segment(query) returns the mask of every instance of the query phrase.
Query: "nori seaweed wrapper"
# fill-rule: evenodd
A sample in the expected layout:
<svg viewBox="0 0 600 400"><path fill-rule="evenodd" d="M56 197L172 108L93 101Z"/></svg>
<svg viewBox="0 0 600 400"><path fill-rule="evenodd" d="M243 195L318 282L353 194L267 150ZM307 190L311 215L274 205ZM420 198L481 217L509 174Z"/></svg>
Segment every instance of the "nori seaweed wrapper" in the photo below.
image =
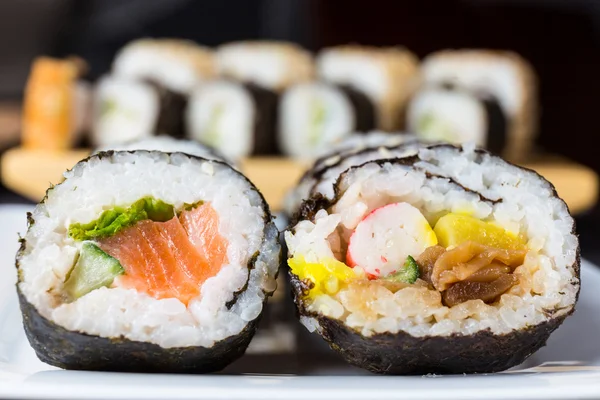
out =
<svg viewBox="0 0 600 400"><path fill-rule="evenodd" d="M130 340L121 336L108 338L76 331L71 331L42 316L39 312L26 298L19 288L22 277L20 269L20 261L27 247L26 239L21 238L21 245L16 257L16 266L19 278L16 286L23 318L24 330L31 346L40 360L51 365L66 369L129 372L196 373L205 373L219 371L243 355L250 342L265 311L267 300L274 293L263 290L265 295L260 315L248 323L241 332L216 342L211 347L195 346L165 348L153 343ZM269 207L257 188L242 174L234 170L243 179L247 181L252 189L257 191L261 199L261 207L264 212L263 220L264 224L262 243L269 242L278 243L278 232L273 222ZM79 162L86 163L91 160L111 157L116 151L99 152ZM234 294L233 299L225 305L231 309L240 295L247 287L247 283L242 289ZM248 272L252 270L259 254L259 250L248 262ZM35 224L32 214L28 213L28 228ZM50 187L41 203L45 202L54 187ZM281 265L281 248L277 257L277 265ZM212 162L233 168L224 162L212 160ZM185 155L190 158L201 160L206 159L190 155ZM141 150L129 153L153 152Z"/></svg>
<svg viewBox="0 0 600 400"><path fill-rule="evenodd" d="M486 148L491 152L499 155L503 153L506 148L508 137L508 118L497 99L493 97L486 96L478 99L484 106L487 116Z"/></svg>
<svg viewBox="0 0 600 400"><path fill-rule="evenodd" d="M355 123L354 130L360 132L367 132L374 129L376 126L376 106L366 94L348 85L336 85L336 87L344 93L352 105L353 111L355 115Z"/></svg>
<svg viewBox="0 0 600 400"><path fill-rule="evenodd" d="M29 303L18 288L19 298L25 331L31 345L40 360L51 365L67 369L83 370L131 372L205 373L219 371L243 355L255 332L260 317L248 323L240 333L217 342L209 348L199 346L164 348L156 344L129 340L123 337L113 338L106 338L68 330L41 316L34 306Z"/></svg>
<svg viewBox="0 0 600 400"><path fill-rule="evenodd" d="M155 89L159 99L159 111L155 126L154 133L161 134L166 134L178 138L184 138L184 116L188 101L188 97L182 94L175 92L152 80L144 80Z"/></svg>
<svg viewBox="0 0 600 400"><path fill-rule="evenodd" d="M277 154L276 128L277 124L279 96L277 92L267 89L252 83L247 83L243 85L252 97L255 108L254 135L254 145L252 155L268 155Z"/></svg>
<svg viewBox="0 0 600 400"><path fill-rule="evenodd" d="M292 291L298 315L313 318L318 322L317 333L348 363L379 374L478 373L489 373L505 370L521 363L536 351L545 345L551 333L558 328L565 318L574 312L575 304L559 310L547 310L548 320L536 325L527 327L504 334L493 334L488 328L471 335L454 334L447 336L431 336L415 337L405 332L373 334L367 337L362 335L360 331L347 326L341 321L307 310L304 298L310 288L307 283L302 281L290 271ZM289 228L293 233L293 227L301 220L313 220L319 210L333 206L341 196L337 184L335 199L327 199L318 193L304 202ZM379 164L393 163L411 166L420 160L418 155L397 159L388 159L372 161ZM573 267L575 279L580 280L580 251L578 246ZM490 200L480 194L480 200L492 203L502 200ZM428 148L445 147L457 147L450 145L433 145ZM558 197L553 185L548 182L553 191L553 196ZM542 180L547 181L541 176L533 171L522 168L537 175ZM476 150L480 154L488 153L483 150ZM451 183L460 185L450 178ZM575 234L575 224L571 233Z"/></svg>

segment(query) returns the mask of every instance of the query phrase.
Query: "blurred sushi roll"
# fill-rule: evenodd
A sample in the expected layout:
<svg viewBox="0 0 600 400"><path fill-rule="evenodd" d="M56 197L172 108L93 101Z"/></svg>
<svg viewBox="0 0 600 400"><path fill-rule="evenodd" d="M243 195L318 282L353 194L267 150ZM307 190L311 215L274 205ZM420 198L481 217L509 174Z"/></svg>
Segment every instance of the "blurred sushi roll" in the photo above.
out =
<svg viewBox="0 0 600 400"><path fill-rule="evenodd" d="M233 164L213 148L202 144L196 141L179 139L164 135L150 137L118 144L110 145L98 148L93 152L96 153L110 151L131 151L140 150L159 151L169 153L179 152L211 160L224 161L233 166Z"/></svg>
<svg viewBox="0 0 600 400"><path fill-rule="evenodd" d="M281 255L277 229L262 195L248 179L225 163L185 154L141 151L102 152L82 161L66 173L63 182L49 189L45 198L28 216L29 226L17 256L19 281L17 286L26 334L32 347L43 362L66 369L203 373L220 370L243 354L255 331L267 299L276 288L276 277Z"/></svg>
<svg viewBox="0 0 600 400"><path fill-rule="evenodd" d="M153 87L159 102L159 108L153 133L167 134L177 137L184 137L184 113L190 93L201 83L213 78L216 74L216 67L212 50L198 45L190 41L174 39L139 39L125 46L117 55L113 63L112 74L117 77L131 81L143 82Z"/></svg>
<svg viewBox="0 0 600 400"><path fill-rule="evenodd" d="M199 86L191 95L186 114L187 134L189 138L200 142L216 149L230 159L235 160L251 155L272 154L276 152L276 144L274 138L275 120L277 111L277 96L270 91L252 83L244 83L227 80L215 80Z"/></svg>
<svg viewBox="0 0 600 400"><path fill-rule="evenodd" d="M401 127L403 123L404 108L407 100L419 83L419 69L417 57L408 50L401 48L383 48L353 45L345 45L336 47L326 48L319 53L316 61L318 77L329 82L350 87L363 94L371 101L376 117L375 124L377 128L387 131L392 131Z"/></svg>
<svg viewBox="0 0 600 400"><path fill-rule="evenodd" d="M350 364L381 374L479 373L500 371L519 364L545 344L549 336L574 310L580 287L579 246L574 223L566 205L549 182L535 172L515 166L485 151L469 146L462 148L444 144L423 147L413 156L372 161L344 170L333 186L334 197L327 198L318 193L303 203L296 219L285 233L292 288L301 322L308 330L319 334Z"/></svg>
<svg viewBox="0 0 600 400"><path fill-rule="evenodd" d="M319 158L312 165L303 175L295 186L286 193L284 204L284 211L290 217L300 210L301 203L311 197L316 195L331 199L334 195L334 184L341 173L350 167L357 166L369 161L410 155L415 154L418 148L423 145L414 136L405 134L393 134L382 132L374 131L366 134L360 133L354 133L344 140L333 145L333 150Z"/></svg>
<svg viewBox="0 0 600 400"><path fill-rule="evenodd" d="M280 94L291 86L311 80L314 76L314 62L312 56L309 52L294 44L285 42L255 41L229 43L219 47L216 52L219 73L225 79L242 83L253 99L256 112L253 120L256 124L256 129L244 129L245 136L241 134L235 138L246 148L234 157L245 156L253 154L275 154L278 149L277 137L276 132L278 125ZM192 114L191 118L201 119L190 110ZM227 146L237 147L234 143L228 142ZM228 135L236 135L232 132ZM252 131L256 134L250 135ZM221 149L226 154L225 149Z"/></svg>
<svg viewBox="0 0 600 400"><path fill-rule="evenodd" d="M105 76L96 84L92 109L93 120L92 127L92 142L97 146L107 146L121 144L154 136L158 130L158 124L161 112L161 104L160 97L155 87L145 82L110 76Z"/></svg>
<svg viewBox="0 0 600 400"><path fill-rule="evenodd" d="M178 39L140 39L127 44L116 56L112 68L114 75L136 80L145 80L154 82L173 92L184 94L188 94L199 84L214 77L216 73L216 67L212 50L190 41Z"/></svg>
<svg viewBox="0 0 600 400"><path fill-rule="evenodd" d="M23 109L22 134L22 145L28 149L62 150L75 146L81 138L83 133L88 129L89 119L90 88L89 84L79 79L86 68L85 64L82 60L74 58L62 59L55 59L47 57L38 57L33 63L25 90Z"/></svg>
<svg viewBox="0 0 600 400"><path fill-rule="evenodd" d="M314 63L311 53L294 44L285 42L253 41L235 42L223 45L218 48L216 54L219 73L224 77L256 85L274 92L279 92L292 85L311 80L314 76Z"/></svg>
<svg viewBox="0 0 600 400"><path fill-rule="evenodd" d="M339 86L325 83L311 82L298 84L288 89L282 96L280 103L278 125L278 142L284 154L297 158L312 159L330 149L332 144L339 142L354 132L366 132L372 130L375 126L375 111L369 98L348 86Z"/></svg>
<svg viewBox="0 0 600 400"><path fill-rule="evenodd" d="M535 75L530 65L516 53L485 50L447 50L431 54L423 61L422 70L424 89L412 99L407 114L407 129L426 139L442 140L456 143L473 142L509 159L519 161L529 153L536 132L537 112L537 92Z"/></svg>

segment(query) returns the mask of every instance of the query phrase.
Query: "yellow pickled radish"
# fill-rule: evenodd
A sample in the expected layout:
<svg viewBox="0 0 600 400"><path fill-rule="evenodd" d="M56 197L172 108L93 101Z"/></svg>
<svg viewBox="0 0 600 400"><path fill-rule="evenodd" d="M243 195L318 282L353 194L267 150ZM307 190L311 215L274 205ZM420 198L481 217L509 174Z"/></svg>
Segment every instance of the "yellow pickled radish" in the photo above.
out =
<svg viewBox="0 0 600 400"><path fill-rule="evenodd" d="M483 221L470 216L453 213L449 213L438 220L434 228L435 233L441 246L445 247L456 246L467 241L473 241L484 245L503 249L520 250L526 247L525 242L518 236L493 223Z"/></svg>
<svg viewBox="0 0 600 400"><path fill-rule="evenodd" d="M314 285L307 297L313 298L321 294L335 294L339 290L341 282L345 282L357 278L356 274L350 267L334 258L326 258L320 263L310 263L305 260L303 256L295 256L287 261L292 273L298 276L300 280L310 280Z"/></svg>

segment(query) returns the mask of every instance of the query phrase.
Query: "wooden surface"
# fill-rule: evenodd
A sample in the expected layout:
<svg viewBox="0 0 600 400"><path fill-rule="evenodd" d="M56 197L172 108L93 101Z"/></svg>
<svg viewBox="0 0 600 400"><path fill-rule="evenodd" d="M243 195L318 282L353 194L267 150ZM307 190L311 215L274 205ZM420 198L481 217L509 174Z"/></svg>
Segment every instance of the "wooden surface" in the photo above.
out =
<svg viewBox="0 0 600 400"><path fill-rule="evenodd" d="M55 184L59 182L64 171L89 154L87 150L80 150L57 153L42 151L36 151L13 148L4 154L1 165L1 175L5 186L35 201L41 200L50 184ZM567 203L572 213L580 213L590 208L596 203L598 192L598 176L591 169L575 163L553 157L549 157L524 166L535 170L554 184L559 194ZM241 164L241 169L261 191L274 211L280 210L285 192L296 183L306 166L285 158L269 157L245 159Z"/></svg>

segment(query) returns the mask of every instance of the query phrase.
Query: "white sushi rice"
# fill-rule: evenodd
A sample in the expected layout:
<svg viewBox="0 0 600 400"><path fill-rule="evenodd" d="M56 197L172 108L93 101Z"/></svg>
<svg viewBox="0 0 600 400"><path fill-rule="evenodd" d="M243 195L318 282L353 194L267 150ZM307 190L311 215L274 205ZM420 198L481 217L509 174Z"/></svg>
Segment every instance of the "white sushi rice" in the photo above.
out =
<svg viewBox="0 0 600 400"><path fill-rule="evenodd" d="M114 145L152 136L156 126L160 109L160 102L158 94L152 86L143 82L133 81L113 76L105 76L96 85L93 102L93 112L92 140L96 146Z"/></svg>
<svg viewBox="0 0 600 400"><path fill-rule="evenodd" d="M264 211L260 195L244 178L222 163L193 159L181 153L171 154L139 151L134 153L121 152L80 163L64 175L66 180L49 191L45 202L37 206L33 213L34 223L25 235L26 247L20 262L20 289L27 300L45 317L70 330L106 337L124 337L131 340L155 343L163 347L196 346L210 347L218 341L241 332L248 323L258 317L263 307L264 291L270 292L276 288L275 276L278 266L280 246L277 241L278 231L271 222L265 229ZM180 209L184 203L209 202L219 216L219 232L228 242L227 252L228 262L217 275L207 280L201 287L201 295L186 305L174 298L160 300L135 290L116 287L97 289L68 304L62 303L53 293L60 292L68 272L73 267L81 242L76 242L67 235L68 227L74 223L86 223L98 218L102 212L115 206L126 206L146 196L152 196ZM226 305L248 280L247 287L228 311ZM260 253L249 275L248 263L256 251Z"/></svg>
<svg viewBox="0 0 600 400"><path fill-rule="evenodd" d="M526 80L530 78L525 75L527 66L524 60L512 53L474 50L463 50L461 51L444 51L432 54L425 59L422 66L423 80L426 84L435 84L450 83L471 91L475 93L492 94L498 99L505 113L509 116L514 116L525 106L527 91Z"/></svg>
<svg viewBox="0 0 600 400"><path fill-rule="evenodd" d="M256 105L250 93L242 84L223 80L215 80L207 83L195 89L190 97L185 117L189 137L217 149L228 158L236 160L251 154L254 148L255 135Z"/></svg>
<svg viewBox="0 0 600 400"><path fill-rule="evenodd" d="M220 75L260 86L271 90L278 91L293 84L310 80L314 74L313 59L309 52L291 43L262 41L248 41L246 42L234 42L223 45L218 48L216 53L217 67Z"/></svg>
<svg viewBox="0 0 600 400"><path fill-rule="evenodd" d="M424 140L441 140L457 144L472 142L479 146L485 146L487 141L488 117L484 106L476 97L466 92L452 91L436 88L427 88L416 94L408 105L407 116L408 131L415 133Z"/></svg>
<svg viewBox="0 0 600 400"><path fill-rule="evenodd" d="M211 49L200 46L190 41L174 39L140 39L130 43L120 50L116 56L112 66L113 74L127 79L140 80L150 79L177 93L188 94L199 84L215 76L216 70Z"/></svg>
<svg viewBox="0 0 600 400"><path fill-rule="evenodd" d="M316 161L312 168L310 173L302 177L301 181L286 194L284 205L285 210L288 215L292 215L300 206L303 200L307 199L315 193L320 193L330 199L334 196L333 187L340 173L353 166L357 166L369 161L388 158L401 157L416 154L417 149L420 145L412 135L402 134L391 134L374 131L367 134L355 133L336 145L340 150ZM314 177L314 173L319 173L318 177Z"/></svg>
<svg viewBox="0 0 600 400"><path fill-rule="evenodd" d="M320 295L308 304L308 310L337 319L367 336L378 333L403 331L418 337L429 335L471 334L488 329L497 335L537 324L572 311L580 285L573 268L577 258L578 240L573 233L574 222L565 204L556 197L550 185L533 173L510 165L498 158L487 155L480 156L469 147L462 151L447 147L419 150L420 161L412 167L389 163L381 165L374 162L349 170L340 180L341 197L331 209L318 211L314 222L303 220L285 234L290 256L304 256L307 262L318 262L339 254L340 243L347 242L348 235L369 212L384 205L399 202L407 202L420 209L431 224L445 212L470 212L474 217L493 221L511 232L525 235L529 251L522 266L514 271L522 276L520 281L492 305L479 300L471 300L450 308L443 305L439 292L422 287L408 287L394 293L382 286L359 293L343 288L334 295ZM314 317L305 317L302 322L310 330L320 329L318 322ZM468 191L443 177L449 177L463 186L477 192L491 200L503 199L497 203L481 200L478 194ZM441 176L427 178L426 173Z"/></svg>
<svg viewBox="0 0 600 400"><path fill-rule="evenodd" d="M280 104L279 115L279 141L285 154L298 158L309 159L330 149L331 145L350 135L354 129L356 123L352 104L344 92L331 85L320 83L303 83L292 87L283 94ZM319 113L324 113L320 117Z"/></svg>
<svg viewBox="0 0 600 400"><path fill-rule="evenodd" d="M131 151L138 150L159 151L171 153L180 152L208 159L229 162L222 157L215 153L214 149L192 140L177 139L170 136L162 135L154 137L146 138L125 143L104 146L96 149L94 153L105 151Z"/></svg>

